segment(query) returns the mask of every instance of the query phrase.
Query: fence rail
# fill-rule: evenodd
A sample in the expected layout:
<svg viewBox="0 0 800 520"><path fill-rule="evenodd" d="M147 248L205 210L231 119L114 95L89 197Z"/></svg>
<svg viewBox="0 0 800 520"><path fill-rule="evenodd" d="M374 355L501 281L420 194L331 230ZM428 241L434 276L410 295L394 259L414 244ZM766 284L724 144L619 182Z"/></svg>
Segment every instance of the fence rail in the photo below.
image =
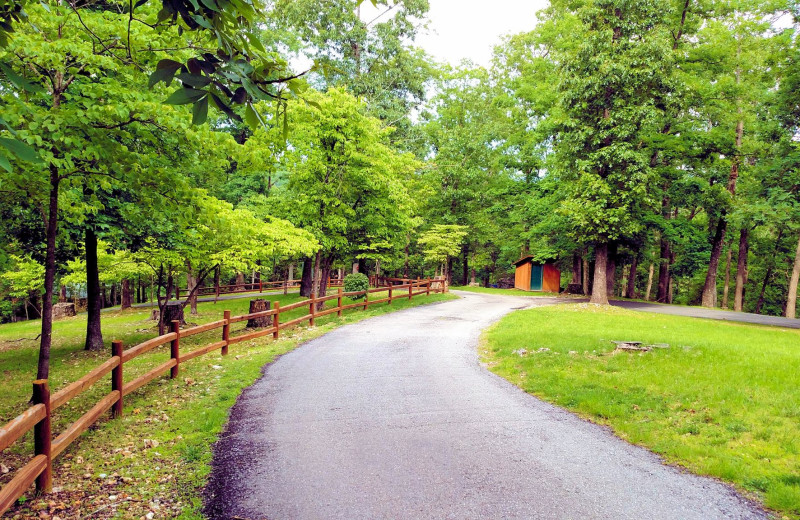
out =
<svg viewBox="0 0 800 520"><path fill-rule="evenodd" d="M341 285L335 294L303 300L283 307L276 301L273 309L233 317L226 309L221 320L181 330L178 321L171 321L171 332L156 337L124 350L122 341L113 341L111 357L78 380L51 395L47 379L33 381L33 405L0 428L0 453L12 445L27 432L34 431L34 455L0 491L0 515L4 514L35 482L37 492L50 492L52 488L52 461L108 411L112 410L112 417L121 417L124 397L169 371L170 378L178 377L181 363L199 356L218 350L225 356L230 345L271 334L277 340L281 330L306 322L313 327L315 319L335 312L340 317L344 310L361 307L366 310L369 306L384 303L390 304L397 299L447 291L444 281L437 279L425 279L354 292L343 292ZM93 407L54 438L51 429L51 413L88 389L111 373L111 392L102 397ZM170 345L170 359L127 383L124 382L124 364L166 343ZM181 338L221 328L222 339L188 352L181 352L180 343ZM264 316L273 316L273 326L230 337L230 324ZM308 313L300 317L284 322L280 314L308 306ZM343 297L363 296L365 300L343 305ZM388 291L388 297L370 301L370 294ZM336 299L336 307L325 309L319 305Z"/></svg>

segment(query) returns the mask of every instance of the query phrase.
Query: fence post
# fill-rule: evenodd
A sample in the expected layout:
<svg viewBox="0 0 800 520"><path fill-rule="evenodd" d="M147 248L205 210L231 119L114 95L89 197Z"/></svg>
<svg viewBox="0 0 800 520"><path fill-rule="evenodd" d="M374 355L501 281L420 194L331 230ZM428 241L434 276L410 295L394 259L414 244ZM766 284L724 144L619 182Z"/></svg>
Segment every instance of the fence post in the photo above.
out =
<svg viewBox="0 0 800 520"><path fill-rule="evenodd" d="M413 285L413 280L409 280L408 283L409 283L408 292L408 299L410 300L412 299Z"/></svg>
<svg viewBox="0 0 800 520"><path fill-rule="evenodd" d="M289 282L290 281L286 280L283 283L283 291L284 295L286 295L288 294L288 290Z"/></svg>
<svg viewBox="0 0 800 520"><path fill-rule="evenodd" d="M365 293L365 301L364 305L363 310L367 310L369 303L369 289L367 289L367 291Z"/></svg>
<svg viewBox="0 0 800 520"><path fill-rule="evenodd" d="M309 326L314 326L315 322L315 309L316 299L312 293L311 299L310 297L309 312L310 310Z"/></svg>
<svg viewBox="0 0 800 520"><path fill-rule="evenodd" d="M392 302L393 295L392 294L392 284L388 285L388 304L391 304Z"/></svg>
<svg viewBox="0 0 800 520"><path fill-rule="evenodd" d="M123 388L123 365L122 361L123 349L123 344L121 340L112 341L112 356L119 356L119 363L116 367L112 369L111 378L112 378L111 383L112 391L118 391L120 392L118 400L114 404L112 408L112 417L119 417L122 415L123 403L123 398L122 394Z"/></svg>
<svg viewBox="0 0 800 520"><path fill-rule="evenodd" d="M175 289L176 299L176 300L180 300L180 287L176 285Z"/></svg>
<svg viewBox="0 0 800 520"><path fill-rule="evenodd" d="M427 279L426 284L426 296L428 296L430 295L431 283L430 279Z"/></svg>
<svg viewBox="0 0 800 520"><path fill-rule="evenodd" d="M337 312L337 316L340 317L342 316L342 304L343 288L339 286L338 290L337 307L338 308Z"/></svg>
<svg viewBox="0 0 800 520"><path fill-rule="evenodd" d="M171 358L176 361L176 365L171 368L170 374L170 378L173 379L177 377L179 372L180 355L179 351L180 331L180 320L173 320L171 323L171 332L176 333L176 338L170 342L170 348Z"/></svg>
<svg viewBox="0 0 800 520"><path fill-rule="evenodd" d="M280 319L279 321L280 309L280 302L278 301L273 302L273 307L275 311L274 319L273 321L275 329L273 333L273 339L278 339L279 337Z"/></svg>
<svg viewBox="0 0 800 520"><path fill-rule="evenodd" d="M227 355L228 351L228 347L230 328L230 323L229 323L231 312L230 310L225 310L223 316L225 322L223 326L222 333L222 339L225 343L222 348L221 353L223 355Z"/></svg>
<svg viewBox="0 0 800 520"><path fill-rule="evenodd" d="M51 420L50 393L47 379L41 379L33 382L33 404L43 404L45 408L45 417L34 426L34 443L35 455L45 455L47 459L46 467L36 480L36 489L38 493L49 493L52 489L52 469L51 446Z"/></svg>
<svg viewBox="0 0 800 520"><path fill-rule="evenodd" d="M260 293L263 292L263 283L260 277L259 278L259 291Z"/></svg>

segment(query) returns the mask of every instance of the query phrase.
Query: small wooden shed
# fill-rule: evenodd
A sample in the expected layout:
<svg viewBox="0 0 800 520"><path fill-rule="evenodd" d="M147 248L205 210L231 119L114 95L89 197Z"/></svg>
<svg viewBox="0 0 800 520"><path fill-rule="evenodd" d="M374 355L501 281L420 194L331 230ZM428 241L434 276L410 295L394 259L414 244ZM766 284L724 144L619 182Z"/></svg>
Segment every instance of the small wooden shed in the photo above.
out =
<svg viewBox="0 0 800 520"><path fill-rule="evenodd" d="M561 274L559 269L551 262L535 262L532 256L525 256L513 264L516 266L515 277L515 288L527 291L541 291L558 293L560 290L560 282Z"/></svg>

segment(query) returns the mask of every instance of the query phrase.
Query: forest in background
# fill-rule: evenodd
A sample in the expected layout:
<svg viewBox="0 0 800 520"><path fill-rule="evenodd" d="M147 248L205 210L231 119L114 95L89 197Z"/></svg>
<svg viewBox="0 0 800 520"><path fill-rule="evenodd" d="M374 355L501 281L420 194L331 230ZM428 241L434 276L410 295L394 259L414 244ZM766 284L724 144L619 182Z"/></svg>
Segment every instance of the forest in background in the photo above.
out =
<svg viewBox="0 0 800 520"><path fill-rule="evenodd" d="M554 0L531 21L531 32L508 36L495 50L491 67L439 65L413 43L426 24L427 0L375 3L386 14L363 20L358 0L272 0L265 2L210 0L13 2L0 7L0 312L3 321L43 316L42 353L48 345L53 302L69 297L86 298L90 313L86 348L102 348L100 308L157 297L162 305L178 285L192 304L192 287L253 279L281 280L292 271L304 279L303 293L324 293L327 277L341 269L410 277L444 274L455 284L501 285L514 275L512 262L525 255L560 264L564 285L577 284L597 303L620 296L794 317L800 261L798 118L800 103L797 35L800 7L790 0ZM292 70L297 55L314 62L309 70Z"/></svg>

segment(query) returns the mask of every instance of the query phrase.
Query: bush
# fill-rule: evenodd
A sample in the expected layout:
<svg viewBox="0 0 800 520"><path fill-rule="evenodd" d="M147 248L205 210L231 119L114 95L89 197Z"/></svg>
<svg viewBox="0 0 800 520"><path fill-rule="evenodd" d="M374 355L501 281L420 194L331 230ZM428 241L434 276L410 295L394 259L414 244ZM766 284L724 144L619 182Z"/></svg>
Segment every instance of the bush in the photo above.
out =
<svg viewBox="0 0 800 520"><path fill-rule="evenodd" d="M345 292L365 291L369 289L369 279L364 273L353 273L345 276L343 284ZM360 296L355 296L349 297L353 300L359 300L364 298L364 294Z"/></svg>

